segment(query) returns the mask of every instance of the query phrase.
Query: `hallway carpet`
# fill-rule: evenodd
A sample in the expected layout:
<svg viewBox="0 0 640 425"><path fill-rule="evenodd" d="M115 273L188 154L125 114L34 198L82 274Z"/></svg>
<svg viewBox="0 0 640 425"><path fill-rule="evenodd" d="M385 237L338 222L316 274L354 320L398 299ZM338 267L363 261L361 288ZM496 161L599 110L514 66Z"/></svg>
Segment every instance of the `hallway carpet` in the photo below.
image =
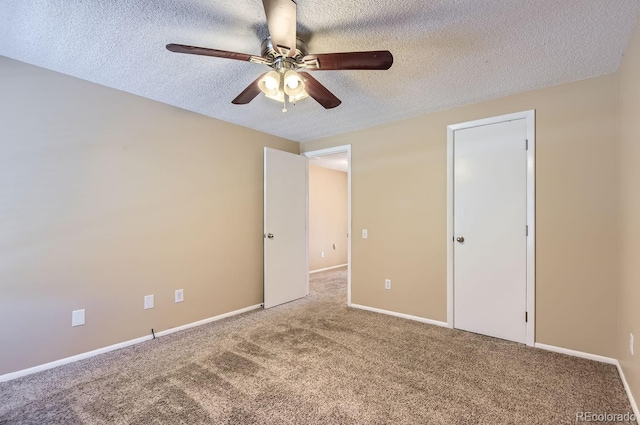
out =
<svg viewBox="0 0 640 425"><path fill-rule="evenodd" d="M577 412L610 413L632 412L615 366L548 352L505 341L346 307L346 269L312 275L309 297L269 310L258 310L191 329L61 367L0 384L0 424L316 424L328 425L339 424L575 424Z"/></svg>

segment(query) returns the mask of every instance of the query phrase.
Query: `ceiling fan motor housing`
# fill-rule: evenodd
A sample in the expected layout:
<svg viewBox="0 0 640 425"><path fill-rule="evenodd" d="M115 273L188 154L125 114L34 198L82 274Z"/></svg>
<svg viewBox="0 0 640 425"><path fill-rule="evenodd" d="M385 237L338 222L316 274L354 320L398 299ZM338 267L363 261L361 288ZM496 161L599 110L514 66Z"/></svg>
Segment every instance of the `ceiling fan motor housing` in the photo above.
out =
<svg viewBox="0 0 640 425"><path fill-rule="evenodd" d="M281 72L285 72L290 69L298 69L302 63L302 58L308 55L308 48L305 42L299 38L296 39L296 54L292 57L284 56L273 46L271 38L267 37L262 43L261 48L261 55L271 63L272 63L271 67Z"/></svg>

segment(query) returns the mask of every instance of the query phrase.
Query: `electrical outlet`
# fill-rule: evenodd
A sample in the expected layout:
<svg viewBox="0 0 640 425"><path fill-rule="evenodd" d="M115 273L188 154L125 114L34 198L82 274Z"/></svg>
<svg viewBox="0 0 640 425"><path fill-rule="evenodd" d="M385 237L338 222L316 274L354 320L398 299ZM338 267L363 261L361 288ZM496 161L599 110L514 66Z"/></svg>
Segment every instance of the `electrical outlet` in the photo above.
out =
<svg viewBox="0 0 640 425"><path fill-rule="evenodd" d="M78 310L72 311L72 327L84 325L85 323L85 309L80 309L82 310Z"/></svg>
<svg viewBox="0 0 640 425"><path fill-rule="evenodd" d="M150 309L154 307L154 295L146 295L144 298L144 309Z"/></svg>
<svg viewBox="0 0 640 425"><path fill-rule="evenodd" d="M366 229L362 229L362 237L363 239L367 239L368 237L368 230Z"/></svg>
<svg viewBox="0 0 640 425"><path fill-rule="evenodd" d="M385 289L390 290L391 288L391 280L389 279L385 279Z"/></svg>
<svg viewBox="0 0 640 425"><path fill-rule="evenodd" d="M630 334L630 351L631 355L634 355L634 336L631 332Z"/></svg>
<svg viewBox="0 0 640 425"><path fill-rule="evenodd" d="M175 303L179 303L184 301L184 294L183 289L179 289L175 291Z"/></svg>
<svg viewBox="0 0 640 425"><path fill-rule="evenodd" d="M324 258L325 257L325 253L323 250L321 253L321 258Z"/></svg>

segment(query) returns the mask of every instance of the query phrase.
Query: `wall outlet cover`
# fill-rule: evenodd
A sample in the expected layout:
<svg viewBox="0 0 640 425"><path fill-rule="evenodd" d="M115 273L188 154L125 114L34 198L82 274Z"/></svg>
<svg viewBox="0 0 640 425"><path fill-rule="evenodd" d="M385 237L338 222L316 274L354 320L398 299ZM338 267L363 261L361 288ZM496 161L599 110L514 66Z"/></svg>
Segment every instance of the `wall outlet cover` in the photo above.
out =
<svg viewBox="0 0 640 425"><path fill-rule="evenodd" d="M72 327L84 325L85 323L85 309L80 309L82 310L78 310L72 311Z"/></svg>
<svg viewBox="0 0 640 425"><path fill-rule="evenodd" d="M385 289L390 290L391 288L391 280L389 279L385 279Z"/></svg>
<svg viewBox="0 0 640 425"><path fill-rule="evenodd" d="M184 301L184 294L183 289L179 289L175 291L175 303L179 303Z"/></svg>
<svg viewBox="0 0 640 425"><path fill-rule="evenodd" d="M144 298L144 309L150 309L154 307L154 295L146 295Z"/></svg>

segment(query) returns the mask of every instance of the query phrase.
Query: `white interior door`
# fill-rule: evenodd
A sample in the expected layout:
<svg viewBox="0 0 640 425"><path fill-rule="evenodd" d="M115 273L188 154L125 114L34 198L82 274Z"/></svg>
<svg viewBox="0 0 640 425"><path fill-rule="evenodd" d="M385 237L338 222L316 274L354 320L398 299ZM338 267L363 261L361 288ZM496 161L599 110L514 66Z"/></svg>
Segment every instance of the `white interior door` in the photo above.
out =
<svg viewBox="0 0 640 425"><path fill-rule="evenodd" d="M308 202L307 198L308 178L308 161L306 157L268 148L264 149L264 307L269 308L304 297L308 294L308 234L307 230Z"/></svg>
<svg viewBox="0 0 640 425"><path fill-rule="evenodd" d="M454 135L454 327L464 330L522 343L526 342L527 270L527 154L526 150L527 124L525 119L511 121L457 130Z"/></svg>

